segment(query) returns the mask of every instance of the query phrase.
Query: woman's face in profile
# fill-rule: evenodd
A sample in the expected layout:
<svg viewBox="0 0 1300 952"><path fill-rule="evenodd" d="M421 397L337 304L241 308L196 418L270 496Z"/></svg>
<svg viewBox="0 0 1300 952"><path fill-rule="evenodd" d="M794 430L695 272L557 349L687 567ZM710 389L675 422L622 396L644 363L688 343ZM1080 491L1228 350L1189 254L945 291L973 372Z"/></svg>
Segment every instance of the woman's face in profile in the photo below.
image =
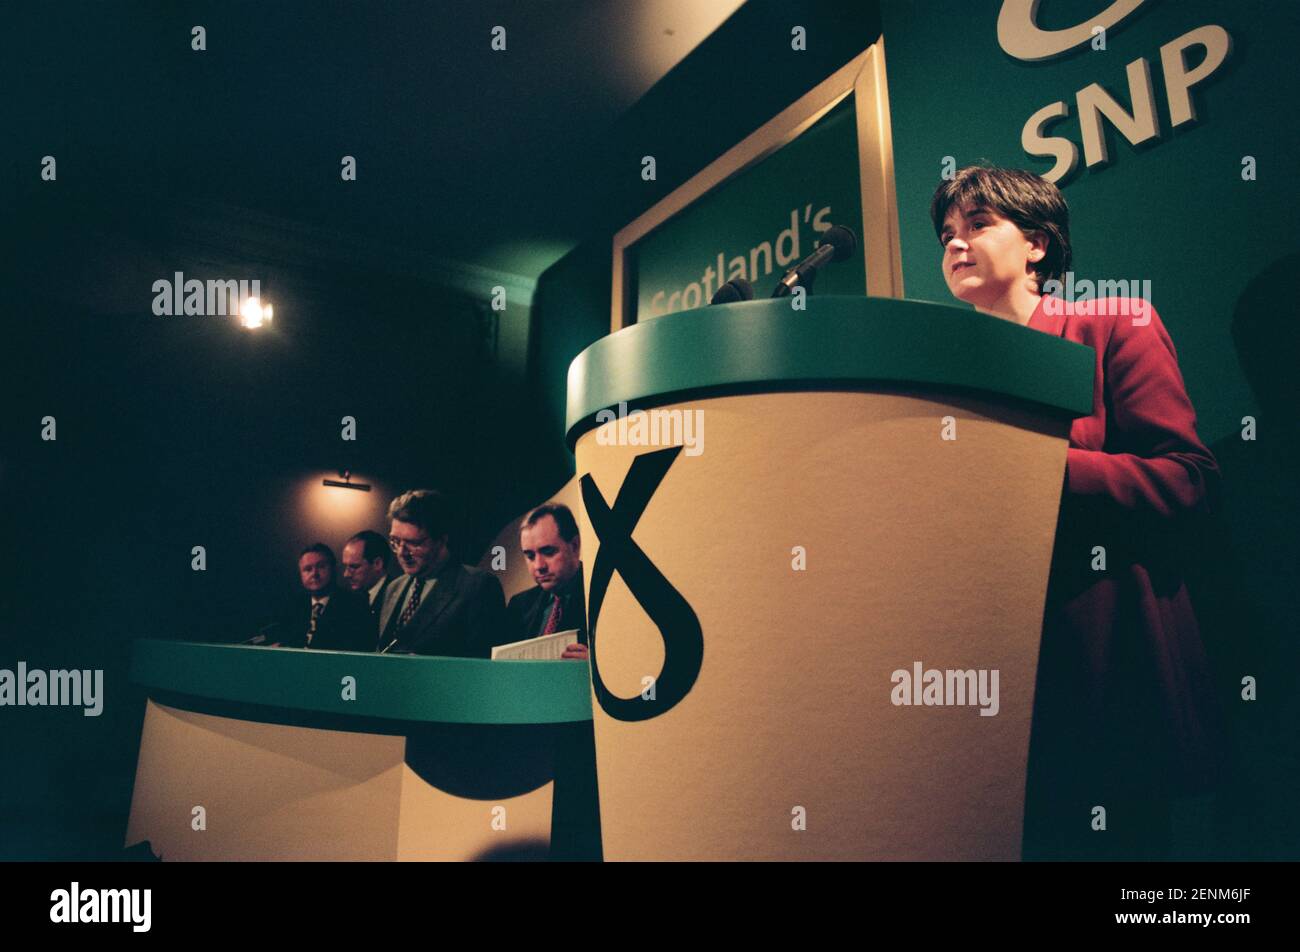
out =
<svg viewBox="0 0 1300 952"><path fill-rule="evenodd" d="M990 306L1004 299L1017 283L1033 277L1030 255L1037 255L1035 243L1026 237L1014 223L991 209L976 207L954 208L947 211L940 237L943 248L942 267L946 284L955 298L977 306Z"/></svg>

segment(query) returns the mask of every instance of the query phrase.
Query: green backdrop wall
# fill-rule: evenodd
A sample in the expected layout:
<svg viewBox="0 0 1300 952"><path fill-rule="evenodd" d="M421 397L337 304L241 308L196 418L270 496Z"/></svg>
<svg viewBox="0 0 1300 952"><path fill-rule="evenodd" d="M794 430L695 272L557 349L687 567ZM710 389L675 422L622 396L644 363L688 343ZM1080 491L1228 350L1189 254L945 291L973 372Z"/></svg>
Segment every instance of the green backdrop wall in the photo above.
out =
<svg viewBox="0 0 1300 952"><path fill-rule="evenodd" d="M847 227L862 235L862 209L854 96L850 95L810 128L782 148L710 192L630 248L628 273L636 289L636 321L642 321L667 313L708 305L712 292L733 277L751 281L758 296L767 296L785 270L813 251L820 235L833 224ZM863 294L866 287L865 260L860 244L855 256L817 276L815 288L817 294Z"/></svg>

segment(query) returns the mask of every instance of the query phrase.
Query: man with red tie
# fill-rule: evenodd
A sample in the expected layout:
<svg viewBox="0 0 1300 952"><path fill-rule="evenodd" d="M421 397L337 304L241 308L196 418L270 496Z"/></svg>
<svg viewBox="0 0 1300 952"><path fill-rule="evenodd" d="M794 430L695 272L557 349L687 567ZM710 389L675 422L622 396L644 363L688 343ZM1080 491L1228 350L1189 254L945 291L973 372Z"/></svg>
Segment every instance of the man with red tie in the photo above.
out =
<svg viewBox="0 0 1300 952"><path fill-rule="evenodd" d="M521 524L520 545L537 586L513 597L507 607L508 624L515 642L572 629L578 630L577 641L565 648L563 659L586 660L588 656L584 590L579 531L571 511L563 504L553 503L539 507L528 514Z"/></svg>

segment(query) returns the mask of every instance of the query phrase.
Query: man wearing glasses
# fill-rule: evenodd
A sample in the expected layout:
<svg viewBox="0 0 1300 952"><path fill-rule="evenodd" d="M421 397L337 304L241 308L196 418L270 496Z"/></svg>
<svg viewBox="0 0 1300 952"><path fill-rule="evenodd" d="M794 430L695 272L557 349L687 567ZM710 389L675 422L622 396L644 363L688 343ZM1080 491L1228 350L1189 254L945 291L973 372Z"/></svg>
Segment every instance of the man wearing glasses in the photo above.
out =
<svg viewBox="0 0 1300 952"><path fill-rule="evenodd" d="M493 573L462 565L452 557L448 545L450 514L445 497L433 490L411 490L395 498L389 506L390 531L389 541L404 575L392 581L384 594L379 623L380 634L378 648L380 652L479 658L490 658L491 647L504 641L505 602L501 584Z"/></svg>

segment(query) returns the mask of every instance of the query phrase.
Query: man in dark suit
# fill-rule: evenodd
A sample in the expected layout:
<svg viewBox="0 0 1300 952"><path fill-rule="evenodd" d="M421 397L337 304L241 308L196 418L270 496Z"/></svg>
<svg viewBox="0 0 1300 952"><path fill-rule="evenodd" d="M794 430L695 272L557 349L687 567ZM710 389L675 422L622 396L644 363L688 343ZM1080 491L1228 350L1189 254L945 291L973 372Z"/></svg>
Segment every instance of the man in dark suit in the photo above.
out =
<svg viewBox="0 0 1300 952"><path fill-rule="evenodd" d="M571 629L578 629L577 641L565 647L564 659L583 660L588 658L584 587L578 526L570 510L562 504L554 503L539 507L528 514L521 524L520 545L537 586L513 597L506 609L511 641L520 641Z"/></svg>
<svg viewBox="0 0 1300 952"><path fill-rule="evenodd" d="M340 562L342 569L342 583L344 587L366 598L376 637L378 637L378 622L386 589L390 581L387 571L389 546L384 537L374 530L362 530L346 541L342 549Z"/></svg>
<svg viewBox="0 0 1300 952"><path fill-rule="evenodd" d="M298 559L299 576L306 597L300 596L280 624L277 642L280 646L317 649L366 652L374 650L374 630L364 600L353 593L340 588L335 583L336 561L332 549L319 542L304 549Z"/></svg>
<svg viewBox="0 0 1300 952"><path fill-rule="evenodd" d="M381 610L379 647L382 652L477 658L489 658L492 646L503 642L505 603L501 582L489 572L462 565L452 558L448 545L450 514L445 497L433 490L411 490L395 498L389 506L390 532L389 541L404 574L388 585Z"/></svg>

